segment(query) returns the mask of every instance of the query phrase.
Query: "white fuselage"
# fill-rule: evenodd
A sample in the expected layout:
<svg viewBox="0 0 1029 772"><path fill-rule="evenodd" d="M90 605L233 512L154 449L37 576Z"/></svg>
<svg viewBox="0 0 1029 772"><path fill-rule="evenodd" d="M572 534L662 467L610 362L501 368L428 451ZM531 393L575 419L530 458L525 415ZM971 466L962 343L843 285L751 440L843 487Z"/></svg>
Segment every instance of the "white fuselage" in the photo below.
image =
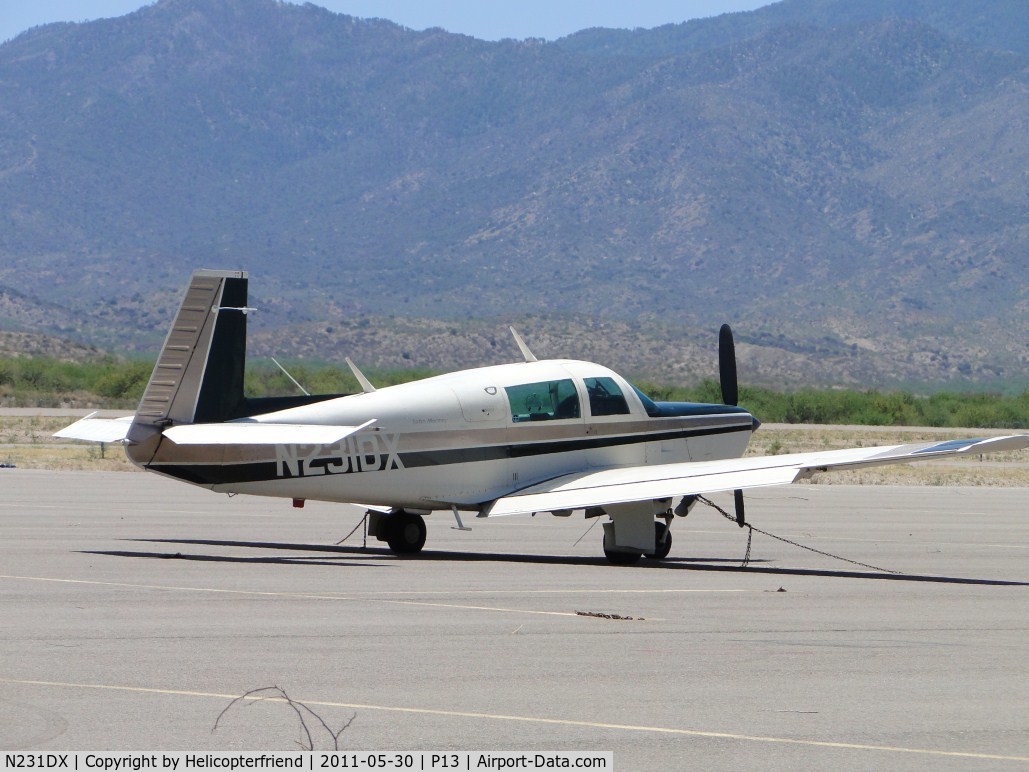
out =
<svg viewBox="0 0 1029 772"><path fill-rule="evenodd" d="M753 429L753 418L744 410L698 405L686 415L648 415L645 404L626 380L607 368L582 361L552 360L502 365L459 372L265 414L242 420L297 425L357 426L373 418L374 424L332 446L310 445L187 447L164 441L148 460L133 459L150 469L223 492L355 503L425 511L450 506L473 510L513 491L566 474L591 469L732 458L743 455Z"/></svg>

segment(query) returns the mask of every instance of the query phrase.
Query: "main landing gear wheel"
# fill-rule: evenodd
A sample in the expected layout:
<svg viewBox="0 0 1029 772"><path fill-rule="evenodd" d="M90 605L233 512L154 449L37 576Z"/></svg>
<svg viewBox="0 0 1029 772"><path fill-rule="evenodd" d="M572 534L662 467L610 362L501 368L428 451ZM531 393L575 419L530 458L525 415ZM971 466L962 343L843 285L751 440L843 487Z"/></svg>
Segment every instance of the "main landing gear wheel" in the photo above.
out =
<svg viewBox="0 0 1029 772"><path fill-rule="evenodd" d="M392 552L399 555L411 555L419 553L424 545L426 538L426 528L424 520L420 515L416 515L405 512L401 512L388 517L385 522L388 528L386 540Z"/></svg>
<svg viewBox="0 0 1029 772"><path fill-rule="evenodd" d="M613 549L609 547L607 533L603 541L603 547L605 555L609 562L614 565L618 565L627 566L636 564L642 558L642 551Z"/></svg>
<svg viewBox="0 0 1029 772"><path fill-rule="evenodd" d="M653 552L644 553L648 559L658 560L662 560L667 557L671 549L672 543L672 536L668 527L664 522L657 521L655 524L655 548Z"/></svg>

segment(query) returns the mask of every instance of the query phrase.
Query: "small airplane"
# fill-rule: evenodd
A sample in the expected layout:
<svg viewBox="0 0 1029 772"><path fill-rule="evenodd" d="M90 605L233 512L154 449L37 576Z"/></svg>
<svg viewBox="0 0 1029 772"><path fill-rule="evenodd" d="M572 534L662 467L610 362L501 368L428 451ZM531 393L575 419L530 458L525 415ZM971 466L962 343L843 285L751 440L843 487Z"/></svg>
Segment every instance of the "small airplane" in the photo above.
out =
<svg viewBox="0 0 1029 772"><path fill-rule="evenodd" d="M1029 435L1022 435L741 458L759 421L738 404L736 365L732 331L724 324L718 340L723 404L655 402L614 371L593 363L569 360L539 361L512 328L524 361L455 372L377 390L348 358L362 393L253 398L244 397L248 279L246 272L198 270L193 275L135 415L114 419L87 417L56 433L55 437L124 444L129 459L142 468L221 493L284 497L300 508L307 499L358 504L367 508L368 533L402 556L420 552L426 540L425 515L450 509L459 529L467 530L460 513L482 518L543 513L564 517L581 510L586 518L603 517L603 551L611 563L629 566L644 557L659 560L670 554L672 520L686 516L702 494L733 490L738 524L744 526L743 489L793 483L818 473L1029 447Z"/></svg>

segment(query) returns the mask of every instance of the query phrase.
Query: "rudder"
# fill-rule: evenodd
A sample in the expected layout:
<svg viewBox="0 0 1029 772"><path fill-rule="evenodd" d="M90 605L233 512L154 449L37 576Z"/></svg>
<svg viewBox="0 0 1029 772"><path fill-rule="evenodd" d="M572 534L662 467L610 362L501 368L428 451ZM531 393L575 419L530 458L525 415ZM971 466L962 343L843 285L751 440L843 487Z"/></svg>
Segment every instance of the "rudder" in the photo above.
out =
<svg viewBox="0 0 1029 772"><path fill-rule="evenodd" d="M194 273L160 353L132 423L128 439L138 442L151 433L171 425L223 421L232 416L244 400L243 391L246 345L246 322L248 283L247 272L198 270Z"/></svg>

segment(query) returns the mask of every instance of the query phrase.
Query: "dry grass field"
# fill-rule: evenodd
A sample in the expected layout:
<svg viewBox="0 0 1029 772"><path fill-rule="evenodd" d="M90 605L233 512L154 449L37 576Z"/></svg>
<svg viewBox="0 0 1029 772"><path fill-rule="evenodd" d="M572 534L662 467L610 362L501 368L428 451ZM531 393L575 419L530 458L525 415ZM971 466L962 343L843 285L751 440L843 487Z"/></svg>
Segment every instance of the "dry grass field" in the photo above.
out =
<svg viewBox="0 0 1029 772"><path fill-rule="evenodd" d="M137 471L136 467L128 461L120 446L114 445L101 446L94 443L72 442L51 437L53 433L73 422L76 417L65 415L10 415L10 411L0 411L0 464L13 464L19 468L55 470L74 470Z"/></svg>
<svg viewBox="0 0 1029 772"><path fill-rule="evenodd" d="M13 464L20 468L63 470L138 471L127 460L119 447L54 440L51 435L74 420L74 415L34 415L25 410L0 410L0 464ZM825 474L806 484L928 485L1029 487L1029 453L1022 451L973 458L890 466L860 471ZM1008 434L1006 430L946 429L902 427L831 426L764 424L754 436L747 455L777 454L851 447L886 445Z"/></svg>
<svg viewBox="0 0 1029 772"><path fill-rule="evenodd" d="M817 476L806 484L929 485L968 486L1029 487L1029 452L1018 451L975 457L956 458L952 460L894 465L848 472L835 472ZM1012 430L980 429L947 429L912 427L834 426L764 424L754 436L746 455L759 455L902 444L924 441L941 441L963 438L998 436L1020 433Z"/></svg>

